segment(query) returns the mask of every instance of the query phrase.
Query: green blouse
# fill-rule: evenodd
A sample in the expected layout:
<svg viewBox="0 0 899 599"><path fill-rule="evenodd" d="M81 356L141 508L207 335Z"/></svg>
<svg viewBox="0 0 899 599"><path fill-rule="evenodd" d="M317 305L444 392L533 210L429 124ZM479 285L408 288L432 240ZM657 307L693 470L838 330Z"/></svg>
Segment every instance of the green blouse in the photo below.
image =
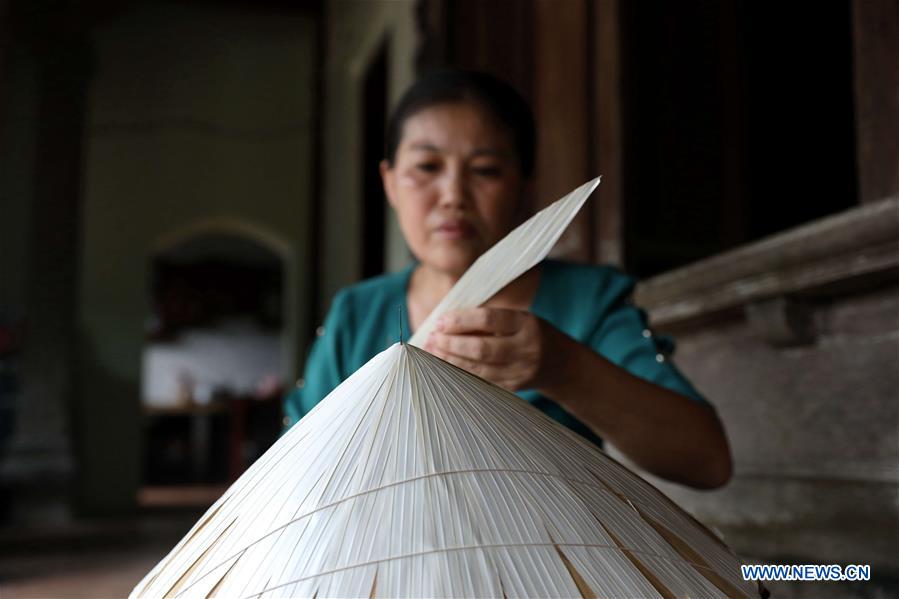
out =
<svg viewBox="0 0 899 599"><path fill-rule="evenodd" d="M698 402L709 403L676 368L669 358L674 348L673 340L665 336L656 335L648 328L645 311L633 305L629 299L637 281L613 267L579 264L547 259L540 264L541 274L530 312L547 321L563 332L634 375L681 394ZM343 289L335 295L328 313L308 356L303 377L285 399L285 426L292 426L338 385L378 353L399 340L398 305L408 314L405 294L415 263L401 271L369 279ZM521 390L517 394L551 417L601 447L603 441L585 425L562 409L558 404L533 390ZM412 332L404 328L405 342ZM601 401L601 389L597 389L597 401Z"/></svg>

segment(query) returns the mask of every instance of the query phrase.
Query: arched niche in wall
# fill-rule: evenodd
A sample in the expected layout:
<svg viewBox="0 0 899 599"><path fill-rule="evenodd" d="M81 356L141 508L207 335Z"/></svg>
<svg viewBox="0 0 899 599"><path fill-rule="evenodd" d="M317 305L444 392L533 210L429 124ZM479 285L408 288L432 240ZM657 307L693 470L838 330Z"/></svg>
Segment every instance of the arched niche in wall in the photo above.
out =
<svg viewBox="0 0 899 599"><path fill-rule="evenodd" d="M287 322L289 318L288 278L291 247L277 236L245 222L218 219L192 225L163 236L154 243L147 261L147 290L150 312L146 320L141 372L141 402L144 435L143 502L152 504L154 495L145 489L182 484L222 484L235 477L277 438L280 425L280 401L290 377Z"/></svg>

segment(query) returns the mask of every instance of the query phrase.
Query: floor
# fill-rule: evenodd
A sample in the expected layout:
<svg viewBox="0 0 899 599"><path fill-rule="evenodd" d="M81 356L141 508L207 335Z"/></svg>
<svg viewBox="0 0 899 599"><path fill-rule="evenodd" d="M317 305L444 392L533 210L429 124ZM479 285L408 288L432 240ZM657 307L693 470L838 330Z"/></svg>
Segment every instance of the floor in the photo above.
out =
<svg viewBox="0 0 899 599"><path fill-rule="evenodd" d="M4 599L25 598L35 599L76 598L95 599L127 597L131 590L150 569L164 556L167 549L159 547L142 547L123 550L117 549L79 553L60 553L53 555L44 554L4 559L0 571L0 594Z"/></svg>
<svg viewBox="0 0 899 599"><path fill-rule="evenodd" d="M152 569L183 536L223 489L206 489L172 491L165 489L149 490L139 498L142 508L139 515L128 519L80 521L51 529L0 529L0 599L51 599L62 598L109 599L126 597L143 576Z"/></svg>

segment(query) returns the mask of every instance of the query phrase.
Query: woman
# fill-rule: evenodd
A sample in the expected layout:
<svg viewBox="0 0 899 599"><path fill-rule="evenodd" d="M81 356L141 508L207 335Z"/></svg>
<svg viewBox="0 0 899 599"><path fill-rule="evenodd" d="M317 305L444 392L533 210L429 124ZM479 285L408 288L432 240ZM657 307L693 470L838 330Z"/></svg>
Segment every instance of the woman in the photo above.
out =
<svg viewBox="0 0 899 599"><path fill-rule="evenodd" d="M601 446L606 439L638 465L661 477L697 488L716 488L726 483L731 475L730 449L716 412L659 350L667 340L655 337L647 327L645 313L627 302L636 281L611 267L579 265L547 259L502 290L482 307L445 314L425 348L443 359L517 393L546 414ZM380 167L384 189L417 262L401 272L364 281L338 292L308 359L304 378L286 400L286 424L292 425L343 380L397 339L396 306L404 306L413 332L477 257L529 216L527 203L534 163L535 129L530 111L523 99L509 86L486 74L452 71L435 74L417 81L400 101L387 127L387 155Z"/></svg>

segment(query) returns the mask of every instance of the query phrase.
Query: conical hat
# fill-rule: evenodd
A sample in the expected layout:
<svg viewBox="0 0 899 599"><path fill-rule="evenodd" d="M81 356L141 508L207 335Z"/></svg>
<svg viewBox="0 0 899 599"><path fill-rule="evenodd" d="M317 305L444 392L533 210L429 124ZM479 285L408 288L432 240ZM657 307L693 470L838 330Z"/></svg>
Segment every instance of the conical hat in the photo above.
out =
<svg viewBox="0 0 899 599"><path fill-rule="evenodd" d="M573 433L513 394L410 345L396 344L378 355L350 377L276 443L225 494L133 592L139 596L230 597L519 597L584 597L752 596L752 586L739 579L740 562L719 540L649 484Z"/></svg>
<svg viewBox="0 0 899 599"><path fill-rule="evenodd" d="M152 597L468 597L658 596L753 597L753 586L740 578L740 560L717 538L648 483L592 445L505 390L445 362L410 344L396 344L373 358L324 399L241 476L167 556L136 587L131 596ZM506 266L503 274L489 279L496 290L473 285L464 294L448 295L450 306L478 305L547 252L598 180L578 190L533 218L556 219L551 227L535 227L527 248L514 252L527 257L510 260L506 239L481 257L469 272Z"/></svg>

